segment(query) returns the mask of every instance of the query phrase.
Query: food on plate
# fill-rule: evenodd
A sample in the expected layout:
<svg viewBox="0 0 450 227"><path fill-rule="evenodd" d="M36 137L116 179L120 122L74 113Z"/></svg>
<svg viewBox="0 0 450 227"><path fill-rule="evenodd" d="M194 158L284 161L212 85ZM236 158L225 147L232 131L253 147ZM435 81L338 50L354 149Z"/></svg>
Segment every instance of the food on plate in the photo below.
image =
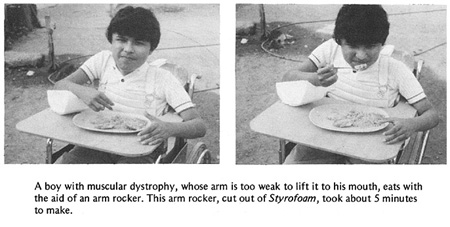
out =
<svg viewBox="0 0 450 227"><path fill-rule="evenodd" d="M147 122L141 119L135 118L125 118L124 121L125 126L129 129L134 130L139 130L146 126Z"/></svg>
<svg viewBox="0 0 450 227"><path fill-rule="evenodd" d="M90 122L93 126L95 128L104 130L115 129L130 130L132 131L139 130L146 126L147 122L147 121L137 118L130 117L126 116L118 115L107 116L103 115L98 115L98 116L91 120Z"/></svg>
<svg viewBox="0 0 450 227"><path fill-rule="evenodd" d="M353 126L354 121L353 119L349 119L343 118L344 119L339 119L335 120L333 124L335 127L344 128Z"/></svg>
<svg viewBox="0 0 450 227"><path fill-rule="evenodd" d="M374 127L380 126L382 123L379 121L385 119L384 115L378 113L359 111L355 110L351 110L342 114L343 113L332 112L326 119L333 121L333 126L340 128L357 127L361 128Z"/></svg>

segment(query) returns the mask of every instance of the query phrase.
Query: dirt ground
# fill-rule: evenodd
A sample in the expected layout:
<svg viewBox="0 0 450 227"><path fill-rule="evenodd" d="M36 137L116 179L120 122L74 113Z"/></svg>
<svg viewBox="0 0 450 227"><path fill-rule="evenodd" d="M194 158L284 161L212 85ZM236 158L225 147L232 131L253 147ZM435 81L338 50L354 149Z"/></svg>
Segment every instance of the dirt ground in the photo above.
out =
<svg viewBox="0 0 450 227"><path fill-rule="evenodd" d="M197 83L197 91L194 95L194 102L207 125L207 135L199 139L189 140L189 150L198 142L204 142L212 153L212 163L220 163L219 128L219 59L219 9L217 5L154 5L153 8L161 24L163 37L158 50L152 55L155 59L164 58L186 67L189 72L201 74L202 78ZM4 157L5 163L19 164L28 163L45 163L45 148L46 140L43 138L18 132L15 127L18 122L48 107L46 91L52 88L53 84L48 79L49 74L46 68L24 68L18 69L5 69L5 93L4 97L5 117L5 132ZM75 58L93 54L110 46L103 34L110 19L109 13L110 5L64 5L38 5L38 15L41 21L46 14L50 14L57 27L54 33L56 63L62 63ZM46 29L37 29L31 33L17 41L14 45L12 50L26 52L48 53ZM59 149L65 144L55 141L54 148ZM34 76L29 77L25 75L29 70L37 72ZM192 23L190 27L182 26L187 23ZM206 28L199 29L206 24Z"/></svg>
<svg viewBox="0 0 450 227"><path fill-rule="evenodd" d="M330 36L321 34L316 31L332 22L322 22L298 24L286 26L286 24L327 19L333 19L340 7L336 5L322 6L265 5L268 31L283 26L282 31L294 37L295 41L293 45L287 45L283 48L271 52L279 57L273 56L261 49L261 42L258 35L236 38L236 45L236 146L236 164L278 164L278 140L273 138L255 133L249 128L249 122L264 110L278 100L275 88L275 83L281 80L282 75L288 70L296 67L300 61L305 60L311 51ZM416 57L416 61L420 57L426 62L422 73L423 77L420 81L428 97L438 111L441 119L439 125L431 131L429 143L422 163L431 164L446 164L446 72L446 45ZM391 30L389 44L394 44L396 48L413 53L417 53L427 49L426 46L433 46L427 36L434 36L433 43L446 42L446 33L435 34L438 30L434 30L434 34L418 34L406 36L412 38L405 39L406 29L414 29L445 25L445 13L438 12L423 14L391 16ZM240 5L236 10L237 21L259 21L258 9L256 5ZM396 14L407 12L433 9L388 6L386 11ZM245 44L240 44L241 38L246 38L250 40ZM422 23L415 24L411 21L411 17L416 22L420 21ZM410 42L415 42L414 47ZM291 12L302 12L295 14Z"/></svg>

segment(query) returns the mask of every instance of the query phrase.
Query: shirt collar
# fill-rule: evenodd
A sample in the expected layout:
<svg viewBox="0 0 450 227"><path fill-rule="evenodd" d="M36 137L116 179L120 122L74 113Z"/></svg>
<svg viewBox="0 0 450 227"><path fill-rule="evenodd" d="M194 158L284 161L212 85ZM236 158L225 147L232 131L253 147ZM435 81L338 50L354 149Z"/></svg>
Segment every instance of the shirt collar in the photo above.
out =
<svg viewBox="0 0 450 227"><path fill-rule="evenodd" d="M139 73L144 72L148 70L149 66L148 62L147 61L145 62L139 67L133 71L123 77L127 77L132 76L136 74L141 74ZM114 68L118 70L120 74L120 72L118 68L115 64L114 67Z"/></svg>

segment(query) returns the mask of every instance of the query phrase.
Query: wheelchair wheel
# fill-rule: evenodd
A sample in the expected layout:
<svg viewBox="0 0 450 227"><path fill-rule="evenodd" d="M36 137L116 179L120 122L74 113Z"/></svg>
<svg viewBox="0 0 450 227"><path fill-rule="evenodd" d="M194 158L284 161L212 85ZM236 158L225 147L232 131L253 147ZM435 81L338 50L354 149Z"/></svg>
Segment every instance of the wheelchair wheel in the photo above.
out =
<svg viewBox="0 0 450 227"><path fill-rule="evenodd" d="M211 155L205 144L202 142L198 142L191 151L188 151L186 159L186 163L189 164L210 164L211 162Z"/></svg>

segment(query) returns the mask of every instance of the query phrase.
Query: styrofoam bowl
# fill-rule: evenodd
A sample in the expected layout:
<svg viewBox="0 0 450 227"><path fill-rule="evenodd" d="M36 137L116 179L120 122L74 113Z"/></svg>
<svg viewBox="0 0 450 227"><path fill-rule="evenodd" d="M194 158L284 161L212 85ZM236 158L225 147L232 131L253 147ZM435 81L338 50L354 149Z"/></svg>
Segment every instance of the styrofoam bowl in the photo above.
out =
<svg viewBox="0 0 450 227"><path fill-rule="evenodd" d="M276 89L278 96L282 102L288 105L293 106L299 106L313 102L322 99L326 95L327 89L323 87L317 87L313 85L310 82L303 80L299 81L294 81L282 82L276 83Z"/></svg>
<svg viewBox="0 0 450 227"><path fill-rule="evenodd" d="M61 115L63 115L82 111L89 108L86 104L75 95L71 92L66 90L48 90L47 93L48 102L51 109L53 111Z"/></svg>

